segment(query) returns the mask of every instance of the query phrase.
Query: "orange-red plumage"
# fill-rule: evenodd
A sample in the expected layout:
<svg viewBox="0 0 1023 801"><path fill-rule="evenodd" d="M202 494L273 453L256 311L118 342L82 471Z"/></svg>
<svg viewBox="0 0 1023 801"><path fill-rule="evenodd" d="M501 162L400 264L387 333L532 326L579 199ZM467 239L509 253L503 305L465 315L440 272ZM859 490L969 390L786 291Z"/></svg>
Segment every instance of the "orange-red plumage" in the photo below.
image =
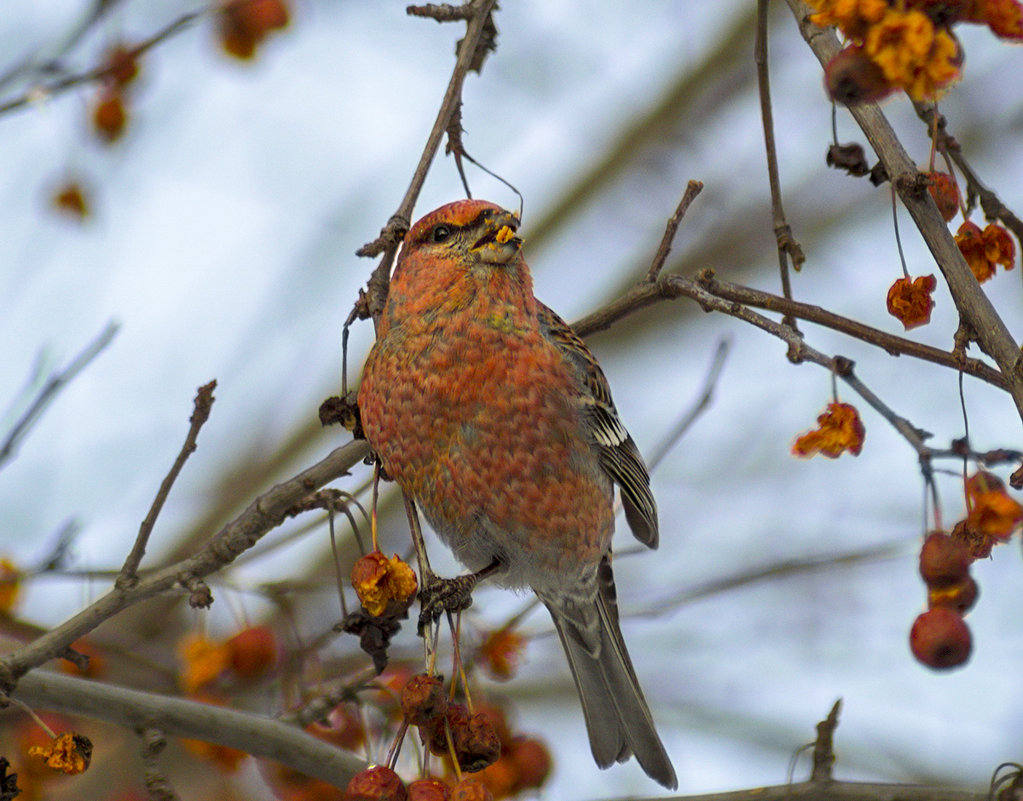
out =
<svg viewBox="0 0 1023 801"><path fill-rule="evenodd" d="M465 200L446 205L422 218L406 236L358 393L364 432L388 473L414 498L430 523L466 566L477 571L496 561L501 566L493 579L508 587L531 587L552 613L580 693L594 757L602 767L635 754L648 774L666 786L676 786L675 774L655 730L619 631L610 562L614 483L620 484L627 518L638 539L655 548L657 541L656 511L642 458L617 416L605 378L591 353L560 318L534 298L514 215L484 201Z"/></svg>

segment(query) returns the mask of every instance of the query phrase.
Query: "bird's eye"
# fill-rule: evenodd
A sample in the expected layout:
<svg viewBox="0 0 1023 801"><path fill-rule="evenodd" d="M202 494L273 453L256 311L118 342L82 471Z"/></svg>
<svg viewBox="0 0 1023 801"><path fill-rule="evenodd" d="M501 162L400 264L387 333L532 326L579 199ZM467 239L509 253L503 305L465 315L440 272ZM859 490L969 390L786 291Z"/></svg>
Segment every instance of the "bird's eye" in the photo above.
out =
<svg viewBox="0 0 1023 801"><path fill-rule="evenodd" d="M441 224L434 227L431 234L432 241L436 243L442 242L449 238L452 232L449 226Z"/></svg>

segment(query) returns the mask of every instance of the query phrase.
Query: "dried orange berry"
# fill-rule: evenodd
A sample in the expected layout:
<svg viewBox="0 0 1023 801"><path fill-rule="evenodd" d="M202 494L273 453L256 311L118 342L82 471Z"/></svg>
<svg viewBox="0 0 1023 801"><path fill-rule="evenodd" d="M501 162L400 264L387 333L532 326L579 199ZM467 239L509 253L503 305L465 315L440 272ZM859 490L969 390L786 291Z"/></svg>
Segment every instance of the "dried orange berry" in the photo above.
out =
<svg viewBox="0 0 1023 801"><path fill-rule="evenodd" d="M939 606L919 615L913 625L910 634L911 651L919 662L935 669L947 669L964 664L969 658L972 646L970 633L966 624L958 613L947 607Z"/></svg>
<svg viewBox="0 0 1023 801"><path fill-rule="evenodd" d="M526 645L526 639L520 634L510 628L500 628L491 632L483 642L479 650L479 658L481 665L491 677L500 681L506 681L512 678L516 673Z"/></svg>
<svg viewBox="0 0 1023 801"><path fill-rule="evenodd" d="M950 174L938 171L926 173L929 180L928 190L945 222L949 222L955 217L959 210L959 195L955 180Z"/></svg>
<svg viewBox="0 0 1023 801"><path fill-rule="evenodd" d="M138 76L138 55L137 51L123 44L117 44L108 50L104 58L103 69L107 70L104 77L117 86L122 87L132 82Z"/></svg>
<svg viewBox="0 0 1023 801"><path fill-rule="evenodd" d="M444 715L433 718L424 723L419 725L420 737L426 747L434 754L440 756L446 756L451 754L448 743L448 731L450 730L452 744L455 744L456 731L464 730L468 725L470 715L466 706L462 704L448 703Z"/></svg>
<svg viewBox="0 0 1023 801"><path fill-rule="evenodd" d="M52 196L51 202L54 209L68 216L80 221L88 216L89 210L82 185L77 180L68 180L57 189Z"/></svg>
<svg viewBox="0 0 1023 801"><path fill-rule="evenodd" d="M50 769L68 774L80 774L89 768L93 747L88 737L72 732L64 732L53 739L45 746L34 746L28 749L28 755L41 757Z"/></svg>
<svg viewBox="0 0 1023 801"><path fill-rule="evenodd" d="M417 674L409 679L401 691L401 707L404 718L411 725L422 725L439 718L443 720L448 704L442 680L438 677L425 674Z"/></svg>
<svg viewBox="0 0 1023 801"><path fill-rule="evenodd" d="M266 626L253 626L244 629L229 639L225 644L231 669L242 681L254 681L264 676L273 670L276 665L278 650L276 639L273 630Z"/></svg>
<svg viewBox="0 0 1023 801"><path fill-rule="evenodd" d="M106 143L112 143L123 135L128 119L127 112L123 97L119 91L115 88L104 90L99 96L97 102L93 109L92 117L93 127L99 138Z"/></svg>
<svg viewBox="0 0 1023 801"><path fill-rule="evenodd" d="M1008 495L1003 482L994 474L980 470L966 481L965 489L969 511L967 518L968 525L976 531L1001 541L1007 540L1023 521L1023 507Z"/></svg>
<svg viewBox="0 0 1023 801"><path fill-rule="evenodd" d="M934 274L913 279L906 277L897 279L889 290L887 297L887 308L890 314L899 319L907 330L929 323L934 304L931 295L937 286Z"/></svg>
<svg viewBox="0 0 1023 801"><path fill-rule="evenodd" d="M865 429L854 406L850 404L831 402L817 419L818 428L798 437L792 448L792 453L797 456L806 457L819 453L829 458L836 458L846 450L856 457L861 451L865 435Z"/></svg>
<svg viewBox="0 0 1023 801"><path fill-rule="evenodd" d="M381 551L374 551L359 559L353 567L351 575L352 584L362 604L370 615L380 616L387 612L397 614L408 608L414 598L417 587L416 577L412 569L395 554L389 561Z"/></svg>
<svg viewBox="0 0 1023 801"><path fill-rule="evenodd" d="M346 788L344 797L345 801L407 801L407 790L399 776L392 770L384 766L377 765L359 772L351 779Z"/></svg>
<svg viewBox="0 0 1023 801"><path fill-rule="evenodd" d="M985 256L992 265L1001 264L1005 270L1011 270L1015 265L1015 245L1008 231L1000 225L992 223L986 226L981 235L985 250Z"/></svg>
<svg viewBox="0 0 1023 801"><path fill-rule="evenodd" d="M995 265L988 259L986 245L983 239L983 232L976 224L967 220L961 224L954 238L955 242L975 277L980 284L992 278L995 273Z"/></svg>
<svg viewBox="0 0 1023 801"><path fill-rule="evenodd" d="M20 596L20 585L22 574L13 561L3 556L0 560L0 614L11 614Z"/></svg>
<svg viewBox="0 0 1023 801"><path fill-rule="evenodd" d="M289 21L289 12L284 0L228 0L222 5L219 20L219 34L222 48L230 55L243 60L254 58L256 49L272 31L286 27Z"/></svg>
<svg viewBox="0 0 1023 801"><path fill-rule="evenodd" d="M979 594L979 588L971 576L967 576L956 584L928 587L928 605L931 609L942 606L952 609L960 615L966 614L974 605Z"/></svg>
<svg viewBox="0 0 1023 801"><path fill-rule="evenodd" d="M184 692L191 695L214 682L227 668L230 662L228 650L224 645L198 634L189 634L182 639L178 646L178 654L183 666L179 680Z"/></svg>
<svg viewBox="0 0 1023 801"><path fill-rule="evenodd" d="M1001 37L1019 41L1023 39L1023 6L1016 0L985 0L981 3L973 3L981 8L978 21L987 23L992 32Z"/></svg>
<svg viewBox="0 0 1023 801"><path fill-rule="evenodd" d="M501 745L494 725L484 713L477 713L470 716L465 725L452 725L452 735L457 760L462 770L472 773L482 770L496 761L501 754Z"/></svg>

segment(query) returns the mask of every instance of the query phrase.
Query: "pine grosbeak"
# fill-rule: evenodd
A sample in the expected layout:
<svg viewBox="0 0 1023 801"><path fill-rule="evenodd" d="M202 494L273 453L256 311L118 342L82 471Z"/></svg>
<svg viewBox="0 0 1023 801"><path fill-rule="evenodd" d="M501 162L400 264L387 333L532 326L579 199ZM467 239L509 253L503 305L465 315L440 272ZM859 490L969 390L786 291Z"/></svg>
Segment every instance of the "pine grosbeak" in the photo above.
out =
<svg viewBox="0 0 1023 801"><path fill-rule="evenodd" d="M432 526L464 565L477 572L497 563L494 580L504 587L531 588L551 612L579 692L594 759L601 768L635 755L645 772L665 787L677 787L675 772L658 736L620 631L611 562L614 484L619 484L626 518L636 538L653 549L658 543L657 513L645 466L634 442L620 420L603 373L590 351L561 318L534 298L530 273L521 253L517 217L489 202L465 200L447 204L419 220L406 235L357 397L364 431L387 473L415 500Z"/></svg>

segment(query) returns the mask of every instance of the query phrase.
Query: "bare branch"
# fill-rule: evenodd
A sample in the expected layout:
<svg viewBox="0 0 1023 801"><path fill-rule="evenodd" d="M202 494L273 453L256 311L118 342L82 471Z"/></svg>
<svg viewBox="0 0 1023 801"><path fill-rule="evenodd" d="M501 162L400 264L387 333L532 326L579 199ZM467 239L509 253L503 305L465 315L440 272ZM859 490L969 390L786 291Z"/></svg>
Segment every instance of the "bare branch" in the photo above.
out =
<svg viewBox="0 0 1023 801"><path fill-rule="evenodd" d="M256 498L243 512L219 531L201 551L188 558L148 575L143 575L137 584L125 590L115 588L82 611L32 642L4 655L0 660L0 691L10 691L21 677L30 670L63 653L70 644L129 606L177 587L187 586L229 564L285 519L289 511L307 495L343 475L369 453L365 441L354 441L335 450L321 461Z"/></svg>
<svg viewBox="0 0 1023 801"><path fill-rule="evenodd" d="M315 738L296 727L270 718L216 706L45 672L37 671L23 678L14 694L17 699L33 707L65 714L89 717L133 729L158 729L165 734L199 739L281 762L304 774L344 787L354 774L365 767L364 763L349 753Z"/></svg>
<svg viewBox="0 0 1023 801"><path fill-rule="evenodd" d="M191 453L195 451L198 433L208 419L214 398L212 394L217 385L215 380L200 387L194 401L194 410L190 420L190 427L184 443L170 470L163 481L148 513L142 523L132 549L127 558L115 583L118 589L126 589L138 582L137 570L144 555L147 544L159 514L177 477Z"/></svg>
<svg viewBox="0 0 1023 801"><path fill-rule="evenodd" d="M646 282L655 281L659 275L670 252L672 244L678 228L688 208L703 188L703 183L695 180L690 180L682 197L673 215L668 219L665 232L657 252L646 276Z"/></svg>

